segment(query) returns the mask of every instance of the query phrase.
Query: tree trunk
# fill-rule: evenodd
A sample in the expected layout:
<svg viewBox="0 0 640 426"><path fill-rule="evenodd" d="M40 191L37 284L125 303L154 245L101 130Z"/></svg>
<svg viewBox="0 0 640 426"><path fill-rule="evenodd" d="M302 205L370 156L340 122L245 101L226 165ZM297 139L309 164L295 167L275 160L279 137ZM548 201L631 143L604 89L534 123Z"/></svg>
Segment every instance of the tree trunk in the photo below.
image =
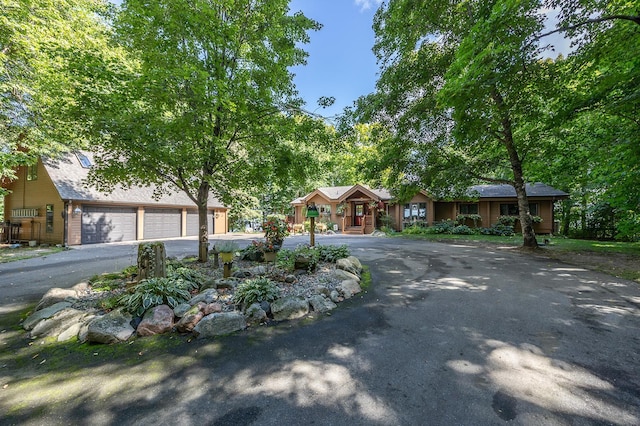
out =
<svg viewBox="0 0 640 426"><path fill-rule="evenodd" d="M207 218L208 208L209 186L207 182L202 182L199 188L198 195L198 203L199 235L199 250L198 261L204 263L208 262L208 250L209 246L208 239L208 222Z"/></svg>
<svg viewBox="0 0 640 426"><path fill-rule="evenodd" d="M533 223L529 208L528 198L526 192L524 177L523 176L522 163L514 143L511 120L502 96L498 90L494 88L492 95L501 116L502 133L503 137L501 140L507 151L514 177L513 185L515 189L518 202L519 212L519 216L523 238L523 246L530 248L537 248L538 245L533 227Z"/></svg>

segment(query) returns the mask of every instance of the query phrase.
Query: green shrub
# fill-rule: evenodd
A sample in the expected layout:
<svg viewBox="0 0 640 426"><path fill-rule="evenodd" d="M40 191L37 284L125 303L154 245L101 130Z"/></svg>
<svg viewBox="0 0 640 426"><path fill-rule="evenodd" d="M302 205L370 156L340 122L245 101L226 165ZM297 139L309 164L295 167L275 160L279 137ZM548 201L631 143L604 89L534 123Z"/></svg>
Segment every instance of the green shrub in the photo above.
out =
<svg viewBox="0 0 640 426"><path fill-rule="evenodd" d="M453 234L460 235L471 235L475 233L473 229L466 225L457 225L451 229L451 233Z"/></svg>
<svg viewBox="0 0 640 426"><path fill-rule="evenodd" d="M379 217L379 221L381 225L381 228L388 227L386 228L391 228L392 224L393 226L394 221L393 217L387 214L384 214Z"/></svg>
<svg viewBox="0 0 640 426"><path fill-rule="evenodd" d="M277 267L283 269L290 271L293 271L295 267L295 260L296 256L294 251L289 249L282 249L277 252L276 260L275 262Z"/></svg>
<svg viewBox="0 0 640 426"><path fill-rule="evenodd" d="M446 234L451 233L454 227L454 221L448 220L444 220L440 222L434 223L430 231L433 231L433 233L440 234Z"/></svg>
<svg viewBox="0 0 640 426"><path fill-rule="evenodd" d="M222 241L224 242L219 242L214 245L214 250L215 250L221 253L234 253L239 250L239 246L236 242L230 241Z"/></svg>
<svg viewBox="0 0 640 426"><path fill-rule="evenodd" d="M484 235L509 236L514 236L514 230L512 226L497 223L488 228L480 228L480 233Z"/></svg>
<svg viewBox="0 0 640 426"><path fill-rule="evenodd" d="M430 232L429 231L428 228L422 227L416 225L412 225L412 226L405 228L402 232L403 234L412 235L422 235Z"/></svg>
<svg viewBox="0 0 640 426"><path fill-rule="evenodd" d="M234 303L239 305L250 306L251 304L264 301L271 302L280 296L280 290L274 282L265 277L260 277L258 278L246 280L237 287L233 298Z"/></svg>
<svg viewBox="0 0 640 426"><path fill-rule="evenodd" d="M511 226L512 228L514 227L517 220L518 220L518 216L507 216L503 215L498 217L498 224L506 226Z"/></svg>
<svg viewBox="0 0 640 426"><path fill-rule="evenodd" d="M165 304L173 308L181 303L187 302L192 296L185 287L183 282L174 280L170 278L150 278L139 283L133 288L133 292L121 296L118 302L125 310L133 315L142 316L146 310L152 307Z"/></svg>
<svg viewBox="0 0 640 426"><path fill-rule="evenodd" d="M198 271L191 268L183 267L179 267L175 269L171 268L167 268L167 272L168 278L175 281L177 285L189 291L194 290L199 290L202 284L206 281L207 277L202 273Z"/></svg>
<svg viewBox="0 0 640 426"><path fill-rule="evenodd" d="M317 251L319 255L319 260L325 262L335 263L338 259L347 257L350 255L350 251L347 245L346 244L342 245L317 245Z"/></svg>
<svg viewBox="0 0 640 426"><path fill-rule="evenodd" d="M392 228L387 226L383 226L379 229L383 232L387 234L394 234L396 231Z"/></svg>
<svg viewBox="0 0 640 426"><path fill-rule="evenodd" d="M315 270L320 259L320 251L314 247L311 247L307 245L298 245L294 251L294 259L303 258L308 262L308 270L311 271Z"/></svg>

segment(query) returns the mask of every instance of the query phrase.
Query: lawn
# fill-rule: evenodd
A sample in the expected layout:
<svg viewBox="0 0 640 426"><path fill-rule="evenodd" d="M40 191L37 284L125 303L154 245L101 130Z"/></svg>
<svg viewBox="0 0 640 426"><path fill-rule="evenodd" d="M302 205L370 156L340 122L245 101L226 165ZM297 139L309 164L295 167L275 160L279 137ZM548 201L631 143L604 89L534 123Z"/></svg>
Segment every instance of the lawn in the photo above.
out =
<svg viewBox="0 0 640 426"><path fill-rule="evenodd" d="M47 247L29 247L21 246L13 249L11 245L3 244L0 247L0 263L4 263L21 260L48 255L54 253L64 250L62 247L51 246Z"/></svg>

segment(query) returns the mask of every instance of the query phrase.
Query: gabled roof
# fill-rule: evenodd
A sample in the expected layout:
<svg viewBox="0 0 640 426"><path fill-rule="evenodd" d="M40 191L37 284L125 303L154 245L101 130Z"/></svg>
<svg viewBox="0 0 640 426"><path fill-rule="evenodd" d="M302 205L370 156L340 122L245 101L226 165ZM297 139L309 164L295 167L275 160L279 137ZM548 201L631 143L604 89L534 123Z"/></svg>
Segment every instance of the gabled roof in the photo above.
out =
<svg viewBox="0 0 640 426"><path fill-rule="evenodd" d="M516 197L515 189L512 185L506 184L496 184L492 185L476 185L469 188L469 192L471 196L477 196L480 198L512 198ZM542 183L534 183L532 184L526 184L525 188L528 197L546 197L565 198L569 196L569 194Z"/></svg>
<svg viewBox="0 0 640 426"><path fill-rule="evenodd" d="M302 197L296 198L290 203L294 205L305 204L310 199L317 195L321 196L329 201L342 201L354 192L360 190L365 193L369 193L372 198L377 198L386 201L392 198L388 190L384 189L372 189L365 185L361 184L354 185L348 186L324 187L320 187Z"/></svg>
<svg viewBox="0 0 640 426"><path fill-rule="evenodd" d="M99 191L93 186L89 186L86 182L90 167L83 167L81 160L93 163L93 157L91 153L82 151L79 156L73 153L69 153L58 159L42 159L43 164L59 194L61 199L77 201L143 205L195 207L195 203L181 190L173 188L170 195L163 195L157 200L153 198L154 186L143 187L137 186L126 189L117 184L111 193L106 193ZM214 197L210 197L208 206L215 208L225 208L225 206Z"/></svg>
<svg viewBox="0 0 640 426"><path fill-rule="evenodd" d="M388 201L394 198L387 189L382 188L372 189L365 185L358 184L350 186L326 187L319 188L303 197L299 197L290 203L294 205L304 204L310 199L319 194L331 201L343 201L355 192L359 190L368 195L373 199L379 199L383 201ZM469 196L483 199L490 198L516 198L515 190L513 186L506 184L495 184L491 185L476 185L469 188ZM531 184L526 184L526 192L529 197L562 198L567 198L569 194L542 183L535 183ZM421 190L420 192L428 196L427 191Z"/></svg>

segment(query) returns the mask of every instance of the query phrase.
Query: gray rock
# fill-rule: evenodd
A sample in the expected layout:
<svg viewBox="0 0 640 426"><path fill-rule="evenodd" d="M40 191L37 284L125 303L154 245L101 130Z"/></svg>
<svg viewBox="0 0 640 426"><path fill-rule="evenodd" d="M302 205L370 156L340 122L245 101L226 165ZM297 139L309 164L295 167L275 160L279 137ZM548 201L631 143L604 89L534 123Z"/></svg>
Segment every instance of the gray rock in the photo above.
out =
<svg viewBox="0 0 640 426"><path fill-rule="evenodd" d="M247 323L254 324L258 324L263 322L267 320L267 314L266 312L259 303L254 303L247 308L244 313L245 319Z"/></svg>
<svg viewBox="0 0 640 426"><path fill-rule="evenodd" d="M181 318L185 315L187 311L188 311L193 307L188 303L182 303L173 308L174 316L180 318Z"/></svg>
<svg viewBox="0 0 640 426"><path fill-rule="evenodd" d="M238 270L234 272L233 271L232 277L242 279L251 277L253 275L251 271L247 270Z"/></svg>
<svg viewBox="0 0 640 426"><path fill-rule="evenodd" d="M271 305L269 302L265 301L261 301L260 304L261 308L269 315L270 312L271 314Z"/></svg>
<svg viewBox="0 0 640 426"><path fill-rule="evenodd" d="M348 256L347 259L353 263L358 269L359 272L361 272L363 268L361 263L357 257L353 256Z"/></svg>
<svg viewBox="0 0 640 426"><path fill-rule="evenodd" d="M343 280L336 288L344 297L345 299L349 299L354 295L361 292L362 290L358 282L354 280Z"/></svg>
<svg viewBox="0 0 640 426"><path fill-rule="evenodd" d="M142 320L136 330L136 334L141 337L154 335L169 332L172 330L174 323L174 314L172 309L166 305L158 305L146 311Z"/></svg>
<svg viewBox="0 0 640 426"><path fill-rule="evenodd" d="M315 289L315 293L319 295L323 295L327 297L330 297L330 291L327 287L319 285Z"/></svg>
<svg viewBox="0 0 640 426"><path fill-rule="evenodd" d="M338 307L334 302L322 295L317 294L312 296L308 299L310 304L314 311L321 313L326 313Z"/></svg>
<svg viewBox="0 0 640 426"><path fill-rule="evenodd" d="M204 313L202 312L199 305L196 305L186 312L176 324L176 328L178 332L184 333L191 332L202 318L204 317Z"/></svg>
<svg viewBox="0 0 640 426"><path fill-rule="evenodd" d="M69 307L72 305L70 302L60 302L44 308L33 313L33 314L26 318L22 325L24 329L28 331L33 329L36 324L44 319L52 317L56 313Z"/></svg>
<svg viewBox="0 0 640 426"><path fill-rule="evenodd" d="M203 291L210 288L217 288L217 282L218 280L214 278L209 278L202 283L200 287L200 291Z"/></svg>
<svg viewBox="0 0 640 426"><path fill-rule="evenodd" d="M336 303L342 302L345 299L339 295L341 294L336 290L332 290L330 293L330 300Z"/></svg>
<svg viewBox="0 0 640 426"><path fill-rule="evenodd" d="M73 289L51 288L44 295L36 306L35 311L41 310L63 301L73 301L77 300L77 292Z"/></svg>
<svg viewBox="0 0 640 426"><path fill-rule="evenodd" d="M204 302L206 304L211 303L218 300L218 293L216 289L210 288L193 297L188 303L193 306L200 302Z"/></svg>
<svg viewBox="0 0 640 426"><path fill-rule="evenodd" d="M296 276L292 274L289 274L285 276L285 282L289 284L290 284L294 283L297 279L297 277Z"/></svg>
<svg viewBox="0 0 640 426"><path fill-rule="evenodd" d="M336 261L336 268L346 271L359 276L360 272L360 270L357 265L355 265L352 261L347 258L341 258Z"/></svg>
<svg viewBox="0 0 640 426"><path fill-rule="evenodd" d="M81 317L79 321L75 323L70 324L68 328L60 333L57 338L58 342L63 342L71 339L76 336L80 342L83 343L86 341L86 337L88 330L88 325L91 320L97 316L93 313L87 313L85 312L83 317Z"/></svg>
<svg viewBox="0 0 640 426"><path fill-rule="evenodd" d="M306 299L294 296L284 298L278 299L271 303L271 309L274 319L279 321L283 320L300 318L309 313L309 303Z"/></svg>
<svg viewBox="0 0 640 426"><path fill-rule="evenodd" d="M41 337L58 336L72 326L77 324L79 332L80 325L87 314L87 312L71 308L67 308L57 312L51 317L38 322L33 328L30 333L30 337Z"/></svg>
<svg viewBox="0 0 640 426"><path fill-rule="evenodd" d="M132 336L135 331L130 324L131 316L124 313L120 310L114 310L102 316L98 316L91 321L88 326L87 341L91 342L108 344L126 341Z"/></svg>
<svg viewBox="0 0 640 426"><path fill-rule="evenodd" d="M244 316L237 312L227 312L223 313L215 313L204 317L193 329L194 334L199 338L205 338L229 334L246 328L246 322Z"/></svg>
<svg viewBox="0 0 640 426"><path fill-rule="evenodd" d="M251 273L256 276L261 276L267 274L267 269L266 267L262 265L258 265L251 270Z"/></svg>
<svg viewBox="0 0 640 426"><path fill-rule="evenodd" d="M360 278L359 276L341 269L336 269L333 273L334 277L340 280L353 280L359 283L360 282Z"/></svg>

